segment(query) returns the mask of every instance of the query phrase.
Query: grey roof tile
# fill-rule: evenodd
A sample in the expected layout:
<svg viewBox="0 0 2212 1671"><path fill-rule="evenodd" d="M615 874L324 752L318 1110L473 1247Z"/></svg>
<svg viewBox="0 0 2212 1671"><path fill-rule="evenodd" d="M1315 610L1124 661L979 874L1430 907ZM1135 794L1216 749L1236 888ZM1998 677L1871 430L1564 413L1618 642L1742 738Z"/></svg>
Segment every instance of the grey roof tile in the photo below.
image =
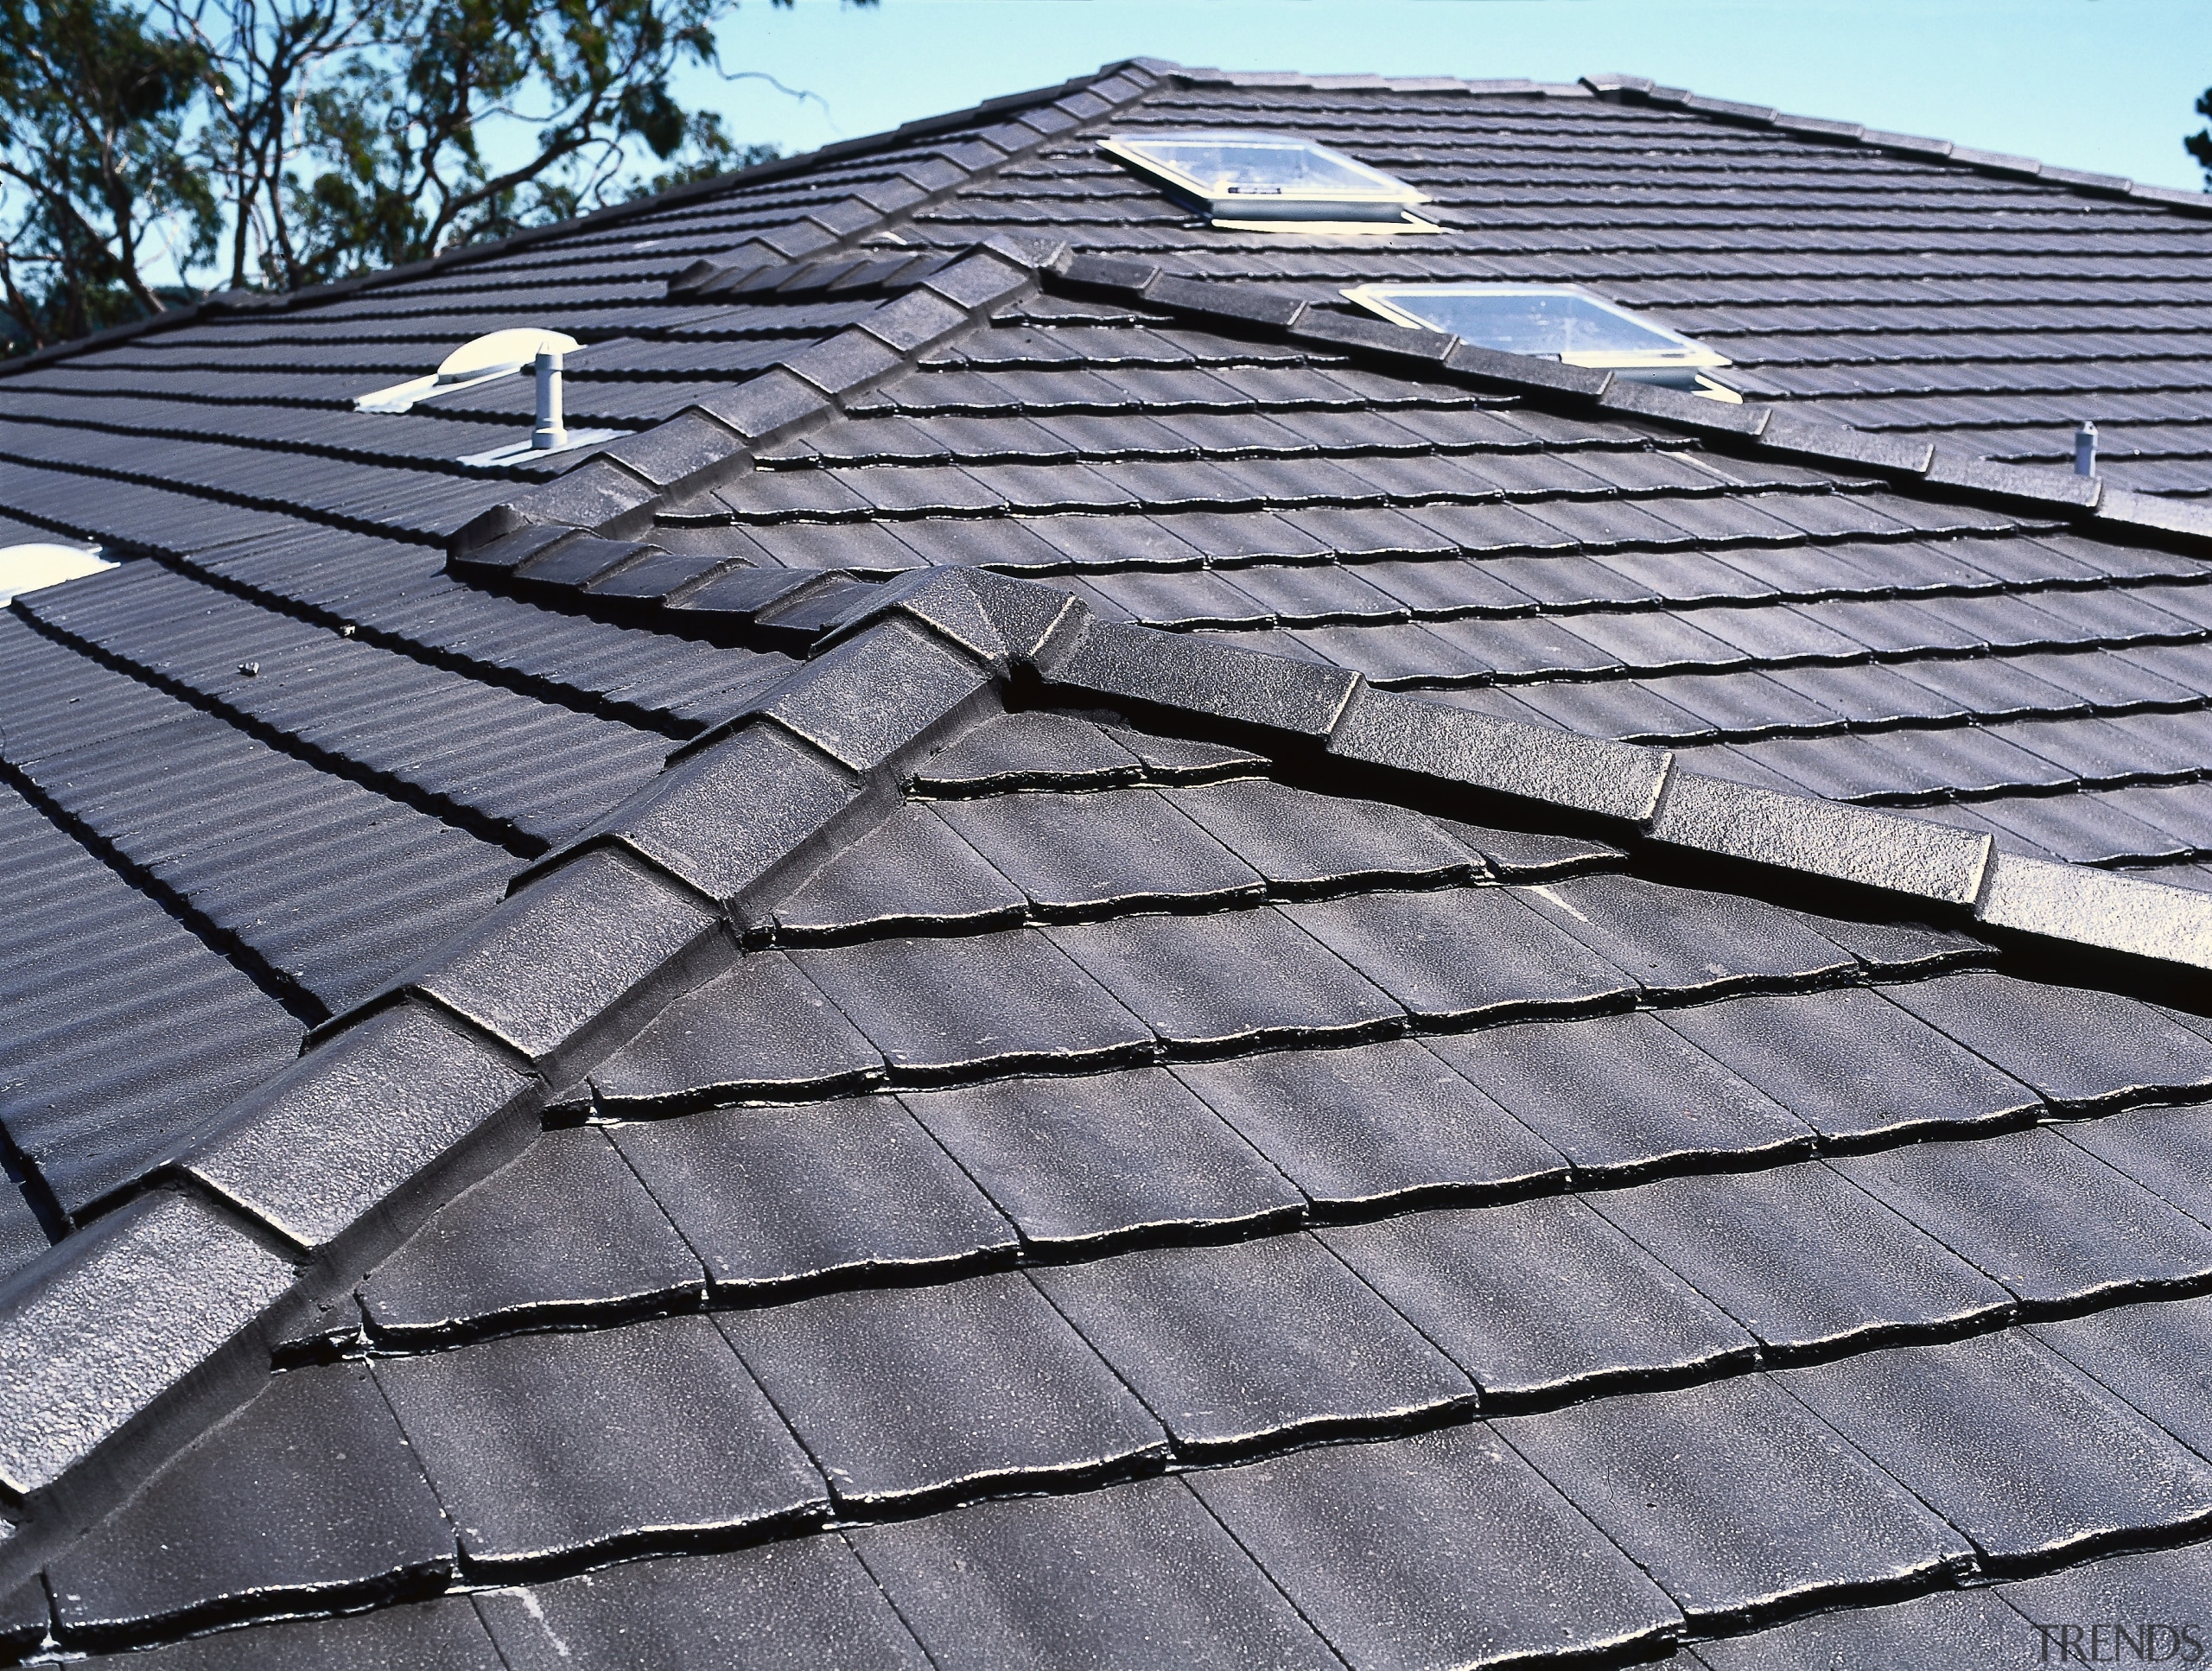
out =
<svg viewBox="0 0 2212 1671"><path fill-rule="evenodd" d="M612 1140L700 1260L717 1292L747 1296L827 1281L953 1273L1014 1251L1015 1234L968 1177L893 1098L874 1096L785 1107L738 1109L616 1127Z"/></svg>
<svg viewBox="0 0 2212 1671"><path fill-rule="evenodd" d="M2033 1092L1872 990L1847 988L1791 995L1754 995L1669 1013L1668 1026L1790 1109L1831 1142L1845 1143L1908 1131L2011 1122L2032 1117L2042 1107Z"/></svg>
<svg viewBox="0 0 2212 1671"><path fill-rule="evenodd" d="M1224 1226L1261 1228L1295 1217L1304 1203L1288 1180L1181 1083L1159 1068L1105 1075L1001 1080L965 1089L905 1095L906 1105L1020 1229L1026 1245L1039 1248L1107 1245L1139 1235Z"/></svg>
<svg viewBox="0 0 2212 1671"><path fill-rule="evenodd" d="M1635 982L1603 955L1554 928L1524 888L1464 887L1427 892L1387 892L1288 906L1286 914L1382 988L1410 1014L1429 1021L1460 1021L1587 1007L1628 999L1637 990Z"/></svg>
<svg viewBox="0 0 2212 1671"><path fill-rule="evenodd" d="M1374 1445L1326 1447L1265 1463L1192 1475L1192 1486L1350 1664L1399 1671L1443 1664L1478 1664L1565 1654L1631 1652L1661 1643L1679 1629L1677 1611L1657 1587L1513 1451L1477 1425Z"/></svg>
<svg viewBox="0 0 2212 1671"><path fill-rule="evenodd" d="M1817 1161L1758 1172L1670 1179L1590 1197L1592 1207L1730 1312L1771 1352L1861 1345L1893 1333L1955 1327L2008 1313L2012 1301L2005 1290L1823 1164Z"/></svg>
<svg viewBox="0 0 2212 1671"><path fill-rule="evenodd" d="M1363 1226L1327 1229L1318 1233L1354 1270L1474 1378L1488 1407L1577 1391L1636 1385L1658 1374L1711 1374L1751 1363L1755 1342L1740 1325L1585 1204L1571 1196L1551 1196L1506 1205L1419 1214Z"/></svg>
<svg viewBox="0 0 2212 1671"><path fill-rule="evenodd" d="M1166 1435L1130 1393L1021 1274L985 1275L951 1284L820 1296L772 1309L725 1313L718 1322L823 1468L840 1505L882 1507L1004 1485L1082 1477L1134 1463L1164 1450Z"/></svg>
<svg viewBox="0 0 2212 1671"><path fill-rule="evenodd" d="M2069 1139L2200 1222L2212 1223L2212 1112L2201 1108L2169 1109L2152 1106L2063 1128Z"/></svg>
<svg viewBox="0 0 2212 1671"><path fill-rule="evenodd" d="M639 1561L547 1585L482 1592L474 1600L509 1671L551 1671L573 1662L643 1665L721 1662L778 1671L832 1664L855 1671L917 1671L928 1662L883 1593L841 1537L833 1534L701 1557Z"/></svg>
<svg viewBox="0 0 2212 1671"><path fill-rule="evenodd" d="M586 1307L628 1307L703 1292L699 1260L600 1129L564 1129L543 1133L509 1166L443 1206L397 1250L373 1268L359 1291L364 1312L378 1338L428 1342L468 1325L548 1323Z"/></svg>
<svg viewBox="0 0 2212 1671"><path fill-rule="evenodd" d="M1811 1146L1812 1128L1670 1030L1651 1012L1572 1020L1528 1022L1430 1041L1435 1052L1583 1170L1610 1171L1729 1155L1781 1155Z"/></svg>
<svg viewBox="0 0 2212 1671"><path fill-rule="evenodd" d="M1996 1594L2028 1621L2054 1627L2047 1638L2038 1632L2038 1652L2044 1639L2055 1652L2071 1645L2062 1633L2066 1623L2079 1625L2083 1633L2076 1641L2088 1647L2087 1623L2104 1614L2109 1620L2133 1622L2136 1639L2149 1649L2152 1640L2139 1627L2146 1622L2167 1623L2166 1613L2185 1614L2193 1634L2202 1635L2194 1620L2212 1587L2212 1553L2201 1542L2190 1547L2112 1556L1999 1586ZM2184 1650L2171 1627L2155 1640L2155 1648L2178 1654Z"/></svg>
<svg viewBox="0 0 2212 1671"><path fill-rule="evenodd" d="M2080 988L2059 989L1999 975L1984 974L1896 988L1894 1001L2056 1102L2092 1103L2115 1097L2137 1097L2157 1091L2201 1093L2212 1084L2212 1046L2167 1011L2118 995Z"/></svg>
<svg viewBox="0 0 2212 1671"><path fill-rule="evenodd" d="M2208 1337L2208 1303L2202 1297L2172 1303L2121 1306L2032 1328L2031 1334L2202 1457L2212 1449L2212 1417L2205 1396L2203 1364Z"/></svg>
<svg viewBox="0 0 2212 1671"><path fill-rule="evenodd" d="M1107 1063L1149 1050L1154 1040L1151 1031L1042 932L1032 929L977 937L896 939L845 947L797 950L791 956L795 966L849 1017L897 1073L923 1077L968 1071ZM1022 995L1019 1013L1005 1013L1001 1001L1014 992Z"/></svg>
<svg viewBox="0 0 2212 1671"><path fill-rule="evenodd" d="M1696 1646L1696 1661L1713 1671L1790 1671L1814 1665L1905 1668L1916 1662L1967 1665L2020 1660L2034 1651L2035 1633L2002 1598L2000 1591L1941 1592L1900 1602L1816 1615L1741 1636L1702 1642Z"/></svg>
<svg viewBox="0 0 2212 1671"><path fill-rule="evenodd" d="M460 1671L506 1671L505 1665L467 1598L454 1597L423 1603L389 1606L369 1613L270 1624L195 1637L124 1655L82 1661L101 1667L147 1667L151 1671L398 1671L430 1663Z"/></svg>
<svg viewBox="0 0 2212 1671"><path fill-rule="evenodd" d="M1565 1160L1416 1041L1401 1039L1340 1050L1282 1052L1219 1062L1181 1064L1173 1071L1316 1204L1344 1206L1522 1188L1565 1175Z"/></svg>
<svg viewBox="0 0 2212 1671"><path fill-rule="evenodd" d="M1052 941L1171 1045L1203 1047L1368 1032L1394 1026L1403 1020L1398 1006L1278 909L1262 907L1190 917L1153 916L1051 929Z"/></svg>
<svg viewBox="0 0 2212 1671"><path fill-rule="evenodd" d="M2181 1526L2212 1515L2212 1469L2021 1331L2011 1330L1943 1345L1898 1349L1781 1374L1777 1379L1967 1535L1993 1561L2053 1554L2123 1529Z"/></svg>
<svg viewBox="0 0 2212 1671"><path fill-rule="evenodd" d="M826 996L780 952L763 951L747 956L733 968L683 995L592 1071L591 1083L601 1099L625 1111L640 1105L677 1107L712 1097L737 1098L831 1090L863 1082L880 1073L883 1058Z"/></svg>
<svg viewBox="0 0 2212 1671"><path fill-rule="evenodd" d="M388 1407L363 1365L308 1368L274 1379L243 1409L181 1452L124 1505L99 1523L50 1567L57 1620L69 1641L102 1646L257 1613L325 1609L441 1587L454 1566L454 1534Z"/></svg>
<svg viewBox="0 0 2212 1671"><path fill-rule="evenodd" d="M1853 959L1797 914L1753 899L1640 881L1633 876L1583 876L1523 891L1526 900L1555 925L1635 977L1649 992L1713 994L1766 981L1785 981L1848 972Z"/></svg>
<svg viewBox="0 0 2212 1671"><path fill-rule="evenodd" d="M1764 1376L1599 1401L1497 1423L1497 1431L1642 1566L1694 1621L1806 1602L1825 1592L1936 1580L1964 1563L1969 1546L1859 1452L1840 1442L1798 1401Z"/></svg>
<svg viewBox="0 0 2212 1671"><path fill-rule="evenodd" d="M1306 1236L1289 1235L1207 1248L1146 1249L1087 1264L1038 1269L1033 1281L1164 1423L1182 1456L1320 1433L1344 1424L1395 1422L1472 1402L1474 1384L1323 1246Z"/></svg>
<svg viewBox="0 0 2212 1671"><path fill-rule="evenodd" d="M1377 801L1313 794L1262 778L1249 778L1172 792L1168 797L1185 814L1262 874L1274 889L1303 891L1358 884L1428 883L1460 879L1469 869L1464 854L1418 814Z"/></svg>
<svg viewBox="0 0 2212 1671"><path fill-rule="evenodd" d="M690 1315L594 1332L524 1334L422 1356L379 1360L375 1373L457 1528L465 1555L486 1571L524 1576L545 1564L674 1535L769 1529L817 1518L828 1507L823 1484L782 1420L709 1319Z"/></svg>
<svg viewBox="0 0 2212 1671"><path fill-rule="evenodd" d="M1239 1671L1257 1662L1292 1671L1321 1671L1339 1662L1242 1547L1177 1479L1154 1479L1070 1497L1036 1497L981 1504L926 1518L855 1529L851 1541L903 1617L931 1653L988 1671L1022 1671L1039 1666L1095 1667L1103 1671L1145 1671L1166 1653L1193 1671Z"/></svg>
<svg viewBox="0 0 2212 1671"><path fill-rule="evenodd" d="M1048 916L1068 917L1093 911L1223 905L1257 899L1264 890L1264 879L1153 789L1139 787L1078 794L1028 793L945 803L940 810L944 819Z"/></svg>
<svg viewBox="0 0 2212 1671"><path fill-rule="evenodd" d="M2212 1232L2068 1140L2060 1128L2041 1127L1974 1141L1929 1143L1834 1160L1835 1168L2027 1301L2051 1306L2171 1284L2212 1274Z"/></svg>
<svg viewBox="0 0 2212 1671"><path fill-rule="evenodd" d="M931 757L918 771L918 786L926 793L992 793L1017 787L1103 787L1135 779L1141 763L1109 732L1090 721L1048 711L1031 711L997 716Z"/></svg>
<svg viewBox="0 0 2212 1671"><path fill-rule="evenodd" d="M925 804L907 804L834 859L802 887L777 904L774 912L779 935L788 940L1009 925L1020 921L1030 901L965 840L938 810Z"/></svg>

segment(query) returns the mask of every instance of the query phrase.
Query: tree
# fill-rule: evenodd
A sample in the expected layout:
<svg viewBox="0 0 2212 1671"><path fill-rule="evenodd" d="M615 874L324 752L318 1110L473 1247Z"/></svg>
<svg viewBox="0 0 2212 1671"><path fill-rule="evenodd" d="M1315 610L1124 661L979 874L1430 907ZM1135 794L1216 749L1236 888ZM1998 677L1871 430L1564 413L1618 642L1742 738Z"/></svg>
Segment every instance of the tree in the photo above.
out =
<svg viewBox="0 0 2212 1671"><path fill-rule="evenodd" d="M219 218L214 197L182 149L188 118L209 68L196 46L148 29L146 18L103 0L0 0L0 118L7 126L0 153L0 296L24 346L81 334L162 306L145 276L151 257L184 255L212 237Z"/></svg>
<svg viewBox="0 0 2212 1671"><path fill-rule="evenodd" d="M233 287L285 290L416 258L773 156L773 149L735 144L715 112L684 108L672 82L689 66L719 69L713 29L737 0L0 0L0 289L19 349L164 307L156 272L169 274L173 302L194 275Z"/></svg>
<svg viewBox="0 0 2212 1671"><path fill-rule="evenodd" d="M2197 133L2186 137L2183 141L2185 149L2205 171L2208 191L2212 191L2212 130L2200 130ZM2212 89L2208 89L2196 100L2195 110L2198 115L2212 119Z"/></svg>

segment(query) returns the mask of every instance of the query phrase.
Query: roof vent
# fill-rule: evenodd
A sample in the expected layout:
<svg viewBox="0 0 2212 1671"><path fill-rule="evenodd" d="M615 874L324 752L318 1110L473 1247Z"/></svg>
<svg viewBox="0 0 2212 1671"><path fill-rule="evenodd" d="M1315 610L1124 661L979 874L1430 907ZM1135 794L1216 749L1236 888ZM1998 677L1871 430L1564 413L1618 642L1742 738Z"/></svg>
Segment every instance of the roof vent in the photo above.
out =
<svg viewBox="0 0 2212 1671"><path fill-rule="evenodd" d="M511 327L479 336L450 353L435 373L354 397L355 411L382 414L403 414L423 398L474 387L531 365L542 349L562 354L575 352L581 344L565 334L540 327Z"/></svg>
<svg viewBox="0 0 2212 1671"><path fill-rule="evenodd" d="M1404 182L1308 139L1262 132L1231 130L1189 131L1111 137L1101 143L1101 149L1162 184L1173 195L1205 211L1217 228L1315 233L1434 232L1439 227L1409 213L1413 206L1430 200Z"/></svg>
<svg viewBox="0 0 2212 1671"><path fill-rule="evenodd" d="M620 432L606 429L569 429L563 422L562 390L563 353L548 347L540 347L532 363L536 396L534 427L529 439L461 458L456 462L473 468L499 467L599 443L615 438Z"/></svg>
<svg viewBox="0 0 2212 1671"><path fill-rule="evenodd" d="M0 606L8 603L16 595L116 567L117 563L101 559L99 546L85 547L48 543L28 543L0 547Z"/></svg>
<svg viewBox="0 0 2212 1671"><path fill-rule="evenodd" d="M1484 348L1550 359L1681 389L1723 402L1739 403L1742 397L1701 373L1732 363L1714 351L1577 287L1474 283L1439 285L1371 284L1346 289L1344 296L1396 324L1446 333Z"/></svg>

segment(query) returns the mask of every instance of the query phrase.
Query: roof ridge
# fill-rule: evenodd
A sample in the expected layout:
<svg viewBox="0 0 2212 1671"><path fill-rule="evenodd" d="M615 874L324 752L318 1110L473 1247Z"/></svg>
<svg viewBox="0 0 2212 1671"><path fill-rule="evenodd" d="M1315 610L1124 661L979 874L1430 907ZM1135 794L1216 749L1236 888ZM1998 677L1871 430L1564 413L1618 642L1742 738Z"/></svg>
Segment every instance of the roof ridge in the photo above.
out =
<svg viewBox="0 0 2212 1671"><path fill-rule="evenodd" d="M2081 194L2150 202L2191 214L2212 217L2212 190L2199 193L2141 184L2126 177L2055 167L2031 157L1981 150L1941 139L1901 134L1841 121L1783 113L1772 107L1708 98L1636 75L1618 73L1583 76L1573 83L1552 83L1524 79L1480 79L1438 75L1392 77L1370 74L1312 74L1293 72L1236 72L1162 65L1158 73L1190 86L1354 92L1465 92L1472 95L1586 98L1688 111L1732 125L1778 130L1799 137L1846 144L1929 161L1943 161L2005 177L2038 180L2065 187Z"/></svg>
<svg viewBox="0 0 2212 1671"><path fill-rule="evenodd" d="M1065 242L1039 248L1001 232L924 281L920 289L736 388L692 405L657 427L597 450L563 475L489 507L450 537L448 565L478 576L504 575L543 552L555 528L626 538L641 533L671 496L703 490L751 466L753 448L841 413L845 400L912 368L917 355L964 331L1031 284L1142 304L1215 328L1314 346L1381 370L1512 393L1546 407L1648 422L1696 435L1717 449L1852 469L1943 499L2028 508L2119 537L2159 543L2199 555L2212 551L2212 505L2126 491L2057 468L2004 464L1943 450L1929 441L1896 438L1809 419L1786 407L1749 402L1733 406L1604 372L1479 347L1448 333L1414 330L1337 311L1297 295L1240 282L1193 278L1138 259L1074 253Z"/></svg>
<svg viewBox="0 0 2212 1671"><path fill-rule="evenodd" d="M613 224L745 186L804 173L808 169L960 127L982 115L1070 101L1135 71L1144 79L1134 98L1159 80L1158 60L1112 60L1095 71L1051 86L995 97L968 107L911 121L895 128L782 157L493 239L467 245L416 261L280 294L239 290L216 290L193 302L0 361L1 378L219 315L244 311L293 311L493 258L592 228ZM876 213L879 221L959 186L982 170L969 170L947 185ZM802 222L836 209L830 206L798 217ZM845 204L865 200L857 192L846 198ZM996 168L1014 153L984 166ZM1129 101L1109 99L1108 109Z"/></svg>
<svg viewBox="0 0 2212 1671"><path fill-rule="evenodd" d="M811 658L673 759L658 779L519 878L501 906L314 1035L301 1060L152 1174L147 1188L0 1287L0 1479L25 1522L0 1550L0 1592L30 1574L54 1546L137 1486L118 1455L129 1438L152 1458L245 1401L279 1346L314 1331L364 1271L439 1206L522 1150L556 1092L685 991L734 964L759 910L854 829L885 812L909 766L939 740L997 709L1013 686L1259 738L1281 753L1319 754L1357 772L1451 794L1507 797L1574 813L1653 848L1879 892L1983 928L2196 971L2212 970L2212 896L1995 851L1993 839L1884 811L1726 782L1681 769L1673 753L1493 718L1373 688L1359 674L1150 628L1098 620L1071 594L976 569L944 568L879 584L824 624Z"/></svg>
<svg viewBox="0 0 2212 1671"><path fill-rule="evenodd" d="M1783 113L1773 108L1708 98L1629 74L1585 76L1580 83L1592 95L1607 102L1688 111L1724 124L1778 130L1805 140L1859 147L1928 162L1942 162L2000 177L2041 181L2061 186L2078 194L2151 203L2196 216L2212 216L2212 193L2144 185L2129 178L2052 166L2032 157L1979 149L1942 139L1906 135L1836 120Z"/></svg>

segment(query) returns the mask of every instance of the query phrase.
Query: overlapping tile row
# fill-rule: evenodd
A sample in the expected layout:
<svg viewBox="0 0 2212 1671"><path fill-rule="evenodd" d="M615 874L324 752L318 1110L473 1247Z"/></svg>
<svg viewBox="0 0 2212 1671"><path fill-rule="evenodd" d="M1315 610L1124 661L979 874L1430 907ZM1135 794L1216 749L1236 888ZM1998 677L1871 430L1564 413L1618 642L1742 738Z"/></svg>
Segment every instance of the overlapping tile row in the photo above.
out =
<svg viewBox="0 0 2212 1671"><path fill-rule="evenodd" d="M3 920L6 1044L0 1050L0 1117L11 1159L29 1178L0 1198L0 1267L11 1274L67 1226L66 1215L143 1171L173 1137L187 1134L289 1060L297 1050L302 1025L238 967L113 873L10 787L0 792L9 902Z"/></svg>
<svg viewBox="0 0 2212 1671"><path fill-rule="evenodd" d="M1722 114L1567 95L1580 91L1233 86L1204 75L1173 81L1121 121L1120 126L1243 126L1305 134L1394 172L1431 194L1444 234L1389 240L1387 249L1202 230L1154 190L1095 152L1090 133L1048 148L914 217L918 230L950 245L1007 227L1051 228L1097 251L1137 252L1203 277L1253 279L1331 299L1338 286L1385 280L1580 283L1707 341L1736 360L1735 384L1753 397L1788 401L1873 431L1942 435L1966 452L2064 467L2078 423L2096 420L2110 478L2146 491L2201 494L2212 487L2200 403L2209 362L2188 312L2203 295L2199 266L2212 226L2153 202L2081 194L2064 169L2026 178L1930 142L1925 153L1846 143L1845 134L1762 130Z"/></svg>
<svg viewBox="0 0 2212 1671"><path fill-rule="evenodd" d="M359 778L530 857L555 844L658 771L667 747L664 738L498 689L234 598L151 563L133 563L78 588L25 598L20 612L56 642L183 700L303 759Z"/></svg>
<svg viewBox="0 0 2212 1671"><path fill-rule="evenodd" d="M155 486L222 507L270 511L336 528L438 541L524 480L556 475L573 458L486 474L459 462L521 437L533 416L530 379L518 376L426 401L404 416L359 414L353 397L432 370L447 353L479 334L522 323L568 332L584 342L566 374L570 425L645 430L747 378L880 302L863 284L830 290L804 307L770 308L704 295L671 297L667 281L689 264L747 247L786 260L858 238L890 215L950 189L1076 119L1059 105L1095 116L1140 93L1149 76L1091 77L1107 96L1075 84L1007 101L1007 111L940 122L823 156L804 170L769 168L712 194L681 193L655 206L392 276L375 275L289 298L220 299L100 344L66 345L11 366L0 417L0 505L59 477L86 498L102 483ZM82 530L128 550L169 533L144 503ZM941 258L919 251L906 259L923 269Z"/></svg>
<svg viewBox="0 0 2212 1671"><path fill-rule="evenodd" d="M1392 1665L1657 1651L1689 1632L1713 1655L1775 1653L1784 1632L1891 1629L1884 1603L2013 1621L2009 1601L2137 1570L2084 1564L2115 1544L2195 1539L2212 1520L2212 1441L2187 1367L2212 1337L2212 1039L2203 1020L2126 997L1955 967L1974 943L1908 924L1810 918L1739 896L1653 887L1592 842L1465 825L1276 785L1239 751L1033 714L992 723L924 766L918 802L1036 912L1107 919L977 933L954 912L880 907L903 886L937 899L950 844L922 859L905 832L863 841L795 894L772 926L818 944L755 952L673 1007L596 1076L609 1114L644 1077L734 1107L548 1131L506 1169L449 1204L360 1289L368 1355L287 1371L50 1569L60 1639L96 1648L266 1615L385 1604L361 1618L215 1635L190 1654L436 1652L449 1660L695 1656L757 1633L863 1664L941 1649L959 1663L1115 1664L1170 1641L1179 1662ZM971 1084L791 1102L917 1032L954 1040ZM1546 939L1409 931L1394 912L1511 897ZM965 956L965 991L855 975L868 955L931 943ZM1195 943L1281 919L1306 976ZM1163 1034L1204 1046L1194 1058L1116 1068L1091 1052ZM1398 1005L1463 1029L1346 1045ZM1471 1011L1440 985L1469 968L1516 998ZM1027 934L1068 963L1058 984L994 950ZM1584 1014L1596 973L1658 1007ZM257 1534L181 1557L178 1529L235 1523ZM1474 885L1476 864L1543 874L1549 881ZM505 1589L414 1604L457 1579ZM733 1052L783 1067L729 1077Z"/></svg>
<svg viewBox="0 0 2212 1671"><path fill-rule="evenodd" d="M760 449L761 468L661 514L652 537L677 549L647 563L609 555L588 575L557 557L519 568L517 584L696 631L727 616L782 631L823 607L823 596L753 572L779 568L869 575L963 562L1051 578L1108 619L1137 619L1302 657L1501 716L1692 750L1713 773L1872 804L2003 804L1960 816L2020 852L2101 864L2191 866L2212 842L2193 804L2208 604L2201 559L2094 537L2051 517L1899 492L1867 475L1720 451L1612 416L1571 416L1441 383L1380 373L1308 346L1203 333L1152 312L1051 295L1022 299L831 419Z"/></svg>

